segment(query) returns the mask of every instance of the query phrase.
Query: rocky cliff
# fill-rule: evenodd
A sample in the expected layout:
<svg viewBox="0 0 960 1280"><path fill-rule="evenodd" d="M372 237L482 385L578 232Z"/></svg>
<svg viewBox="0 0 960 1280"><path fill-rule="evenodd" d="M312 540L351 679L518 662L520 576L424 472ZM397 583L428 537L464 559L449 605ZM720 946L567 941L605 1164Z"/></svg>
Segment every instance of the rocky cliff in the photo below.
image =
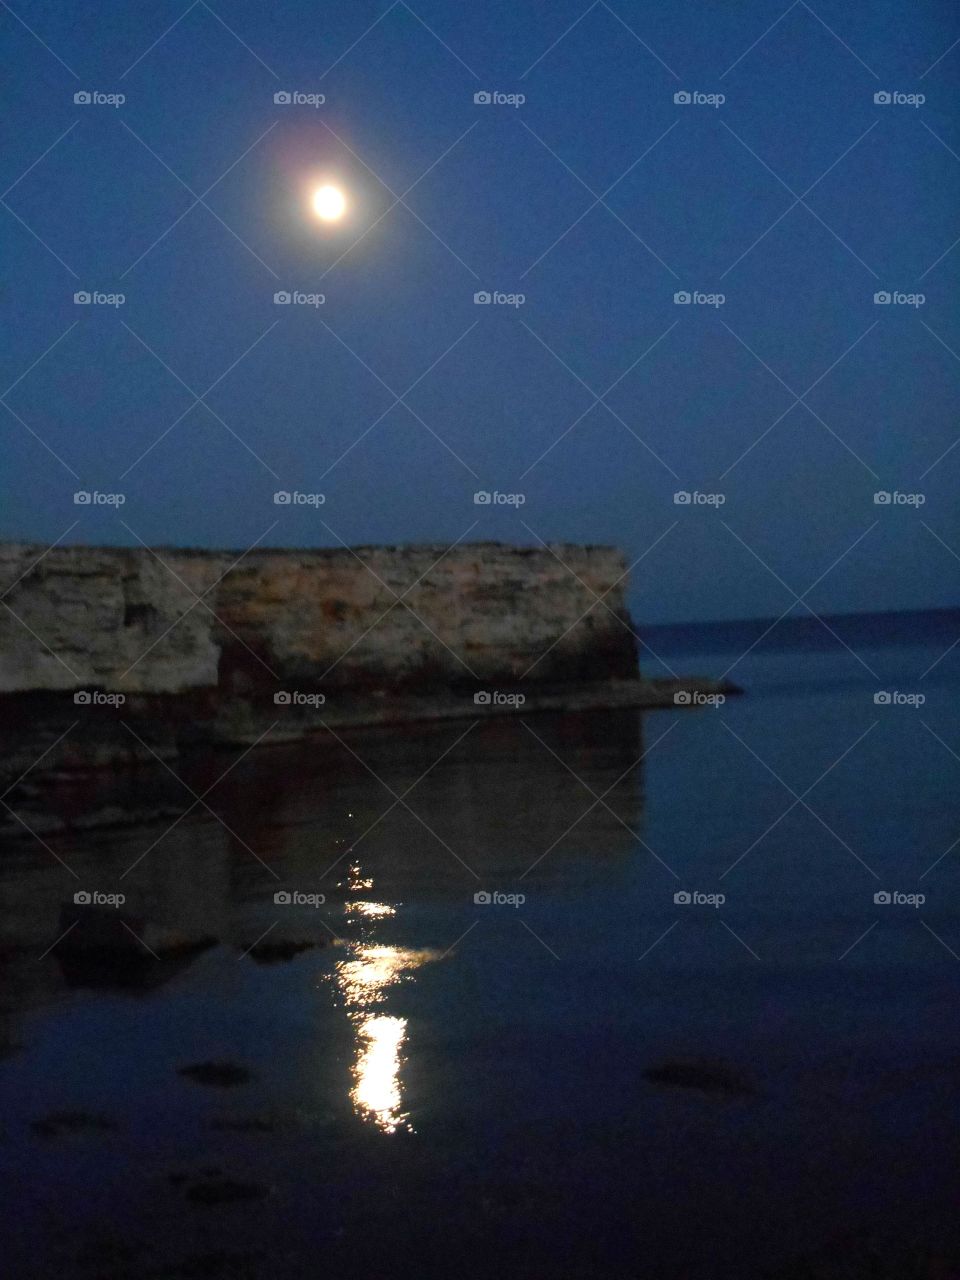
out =
<svg viewBox="0 0 960 1280"><path fill-rule="evenodd" d="M517 713L692 703L684 689L714 690L710 681L643 681L637 669L636 637L624 604L626 568L622 555L612 548L562 545L534 549L481 543L454 547L364 547L329 550L254 550L244 553L139 548L0 546L0 838L55 835L105 825L179 818L192 794L197 804L226 769L218 750L231 749L237 761L253 746L316 739L342 750L340 735L357 727Z"/></svg>
<svg viewBox="0 0 960 1280"><path fill-rule="evenodd" d="M300 682L343 689L386 690L521 679L534 683L636 676L636 649L624 606L625 566L622 555L612 548L561 545L549 550L482 544L454 547L368 547L328 550L254 550L247 554L134 548L7 546L0 547L0 693L97 688L132 694L171 695L207 689L229 696Z"/></svg>

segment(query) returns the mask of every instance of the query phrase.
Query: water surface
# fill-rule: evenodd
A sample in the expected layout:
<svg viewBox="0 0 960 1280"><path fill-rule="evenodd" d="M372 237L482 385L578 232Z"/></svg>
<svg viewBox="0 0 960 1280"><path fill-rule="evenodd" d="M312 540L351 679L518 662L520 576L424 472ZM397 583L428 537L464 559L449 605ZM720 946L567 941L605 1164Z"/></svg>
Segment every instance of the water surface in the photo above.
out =
<svg viewBox="0 0 960 1280"><path fill-rule="evenodd" d="M648 637L666 667L732 675L748 692L716 709L530 716L344 735L248 755L207 797L222 823L200 808L184 819L39 842L27 838L3 849L0 1019L4 1254L11 1277L583 1276L938 1275L936 1257L956 1258L958 896L957 650L942 615L904 628L876 626L825 644L788 624L738 661L756 633L717 629ZM54 945L76 888L126 893L129 908L218 945L126 974L79 969ZM211 1061L239 1068L239 1083L202 1083L179 1070ZM248 948L280 939L318 944L272 963ZM670 1079L675 1064L706 1072L716 1089ZM323 905L276 903L277 892L324 895ZM875 893L924 895L922 905L876 902ZM922 694L925 701L876 703L876 692ZM887 1270L866 1270L871 1249L885 1253Z"/></svg>

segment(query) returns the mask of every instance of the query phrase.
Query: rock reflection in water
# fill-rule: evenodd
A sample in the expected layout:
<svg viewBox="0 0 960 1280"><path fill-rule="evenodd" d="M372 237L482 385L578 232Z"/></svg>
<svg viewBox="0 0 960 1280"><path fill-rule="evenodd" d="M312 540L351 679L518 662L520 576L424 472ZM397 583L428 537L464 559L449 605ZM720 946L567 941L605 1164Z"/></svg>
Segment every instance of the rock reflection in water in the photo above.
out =
<svg viewBox="0 0 960 1280"><path fill-rule="evenodd" d="M443 903L466 907L478 887L515 888L563 883L567 888L628 871L643 813L641 715L619 712L536 718L531 729L507 717L479 724L447 755L442 754L463 734L462 726L429 725L351 735L355 757L335 739L250 753L211 792L220 821L200 810L179 821L138 822L135 807L126 814L128 825L35 839L27 833L4 849L0 865L0 958L5 986L1 1012L11 1018L11 1040L21 1043L21 1011L43 1006L75 987L119 987L147 996L198 968L211 973L199 950L158 963L148 950L121 983L117 964L96 965L58 941L73 917L61 924L63 905L78 890L124 893L124 912L188 939L215 939L246 954L252 941L320 944L347 928L340 993L356 1028L356 1062L370 1045L360 1031L364 1019L396 1014L377 998L433 956L382 945L381 935L399 921L397 902L428 911ZM327 894L325 912L286 910L279 924L273 896L281 885ZM227 761L182 762L182 774L198 794L215 784ZM378 777L409 798L416 816L393 802ZM343 854L356 848L364 863L344 874ZM410 1052L407 1032L395 1042L396 1058ZM380 1046L388 1042L388 1024L373 1024ZM558 760L568 761L585 785L576 784ZM429 939L443 951L457 934Z"/></svg>

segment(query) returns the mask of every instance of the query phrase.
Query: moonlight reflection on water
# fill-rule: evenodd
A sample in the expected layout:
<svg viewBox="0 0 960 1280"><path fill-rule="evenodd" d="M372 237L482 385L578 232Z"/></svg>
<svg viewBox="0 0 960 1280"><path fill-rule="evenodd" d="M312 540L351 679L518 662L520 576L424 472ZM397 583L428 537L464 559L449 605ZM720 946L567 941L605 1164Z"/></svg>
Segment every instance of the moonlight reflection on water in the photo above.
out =
<svg viewBox="0 0 960 1280"><path fill-rule="evenodd" d="M404 1059L403 1050L408 1019L373 1009L385 1003L387 989L405 978L416 968L439 957L440 953L430 950L414 950L380 944L359 944L354 947L353 958L337 963L335 979L357 1033L357 1050L352 1072L354 1082L350 1097L357 1111L387 1133L393 1133L401 1126L412 1130L408 1113L403 1111L400 1072ZM374 917L394 914L388 904L370 903L356 904L369 909L362 914Z"/></svg>

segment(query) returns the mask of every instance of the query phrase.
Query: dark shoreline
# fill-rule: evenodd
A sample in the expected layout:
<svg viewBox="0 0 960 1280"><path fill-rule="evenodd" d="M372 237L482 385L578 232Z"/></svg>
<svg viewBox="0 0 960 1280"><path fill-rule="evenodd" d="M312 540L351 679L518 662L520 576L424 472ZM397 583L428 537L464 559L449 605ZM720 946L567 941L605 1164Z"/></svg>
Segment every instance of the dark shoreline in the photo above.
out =
<svg viewBox="0 0 960 1280"><path fill-rule="evenodd" d="M181 813L183 796L169 797L165 783L197 756L227 761L241 751L256 756L271 748L312 747L326 739L378 730L397 731L494 719L590 712L671 709L684 711L713 708L743 691L731 681L693 678L612 680L496 691L497 697L525 700L477 703L469 691L459 695L452 691L334 697L320 706L296 707L268 701L235 700L224 708L219 700L185 695L130 695L122 706L78 705L70 695L50 693L8 695L0 700L4 715L0 741L4 762L2 782L12 809L27 814L28 827L7 810L0 817L0 836L10 839L66 834L162 819Z"/></svg>

